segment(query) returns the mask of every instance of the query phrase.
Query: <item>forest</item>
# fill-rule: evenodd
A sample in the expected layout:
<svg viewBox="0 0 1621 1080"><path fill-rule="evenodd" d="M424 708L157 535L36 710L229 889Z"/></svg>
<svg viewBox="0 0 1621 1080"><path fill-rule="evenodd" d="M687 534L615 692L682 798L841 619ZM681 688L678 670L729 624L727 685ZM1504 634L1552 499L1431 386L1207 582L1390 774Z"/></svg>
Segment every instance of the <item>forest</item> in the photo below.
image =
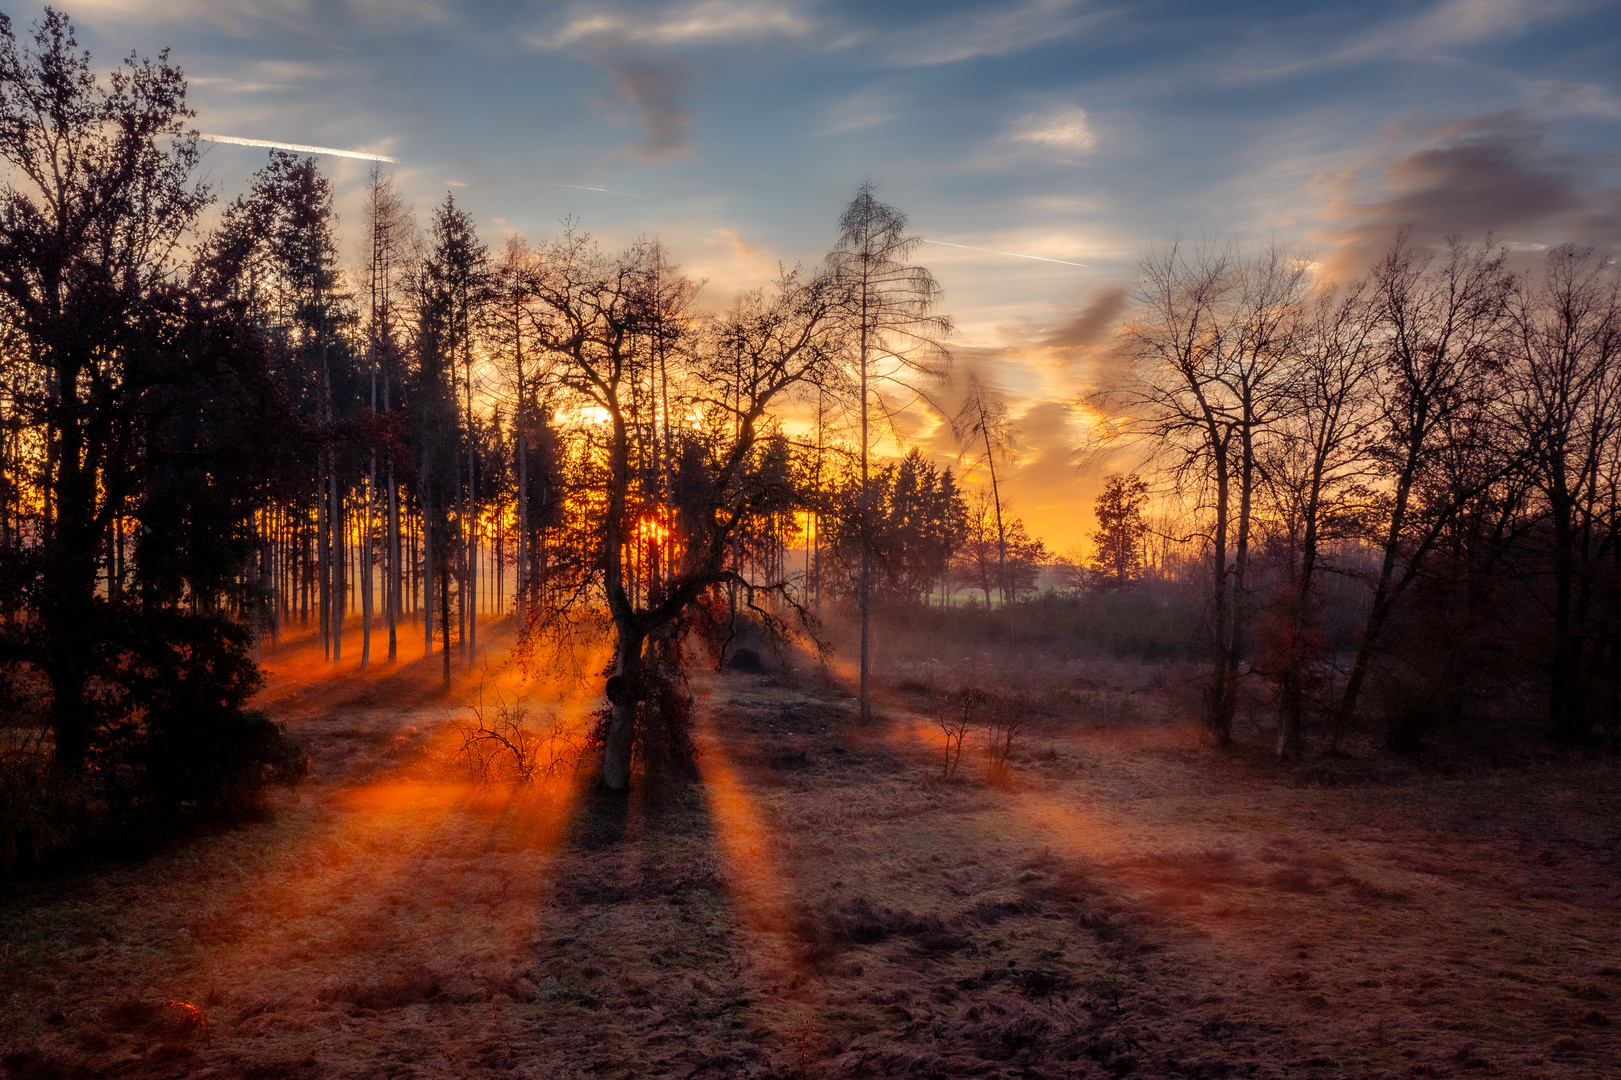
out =
<svg viewBox="0 0 1621 1080"><path fill-rule="evenodd" d="M64 14L50 11L27 32L0 15L0 933L13 1014L4 1024L4 1076L647 1075L1451 1075L1462 1069L1595 1077L1617 1047L1606 1003L1620 993L1615 762L1621 743L1621 276L1609 252L1571 243L1528 254L1481 235L1427 247L1400 229L1355 277L1335 278L1296 250L1174 240L1148 251L1075 414L1075 475L1102 477L1086 551L1054 552L1017 517L1018 418L991 370L954 363L948 302L903 214L860 183L819 254L716 310L658 238L608 248L570 219L551 240L491 242L450 192L422 217L380 163L345 233L319 157L275 149L240 193L211 187L182 69L166 53L100 73ZM950 431L955 458L904 445L917 415Z"/></svg>

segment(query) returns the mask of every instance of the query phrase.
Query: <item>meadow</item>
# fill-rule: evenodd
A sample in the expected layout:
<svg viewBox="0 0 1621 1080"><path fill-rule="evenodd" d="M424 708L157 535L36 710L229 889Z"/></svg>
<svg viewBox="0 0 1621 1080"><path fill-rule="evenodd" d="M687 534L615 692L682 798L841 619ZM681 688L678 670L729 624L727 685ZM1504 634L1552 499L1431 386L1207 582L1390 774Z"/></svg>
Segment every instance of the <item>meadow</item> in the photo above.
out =
<svg viewBox="0 0 1621 1080"><path fill-rule="evenodd" d="M7 1077L913 1076L1603 1076L1621 1055L1621 927L1616 924L1621 795L1614 763L1546 752L1506 764L1461 746L1397 759L1353 738L1349 754L1281 764L1244 724L1230 751L1202 744L1173 660L989 639L965 616L934 641L896 622L880 622L878 722L859 725L843 657L763 656L764 670L694 674L700 778L609 796L590 784L589 768L521 784L471 778L463 746L470 701L525 700L528 729L579 728L597 704L568 680L499 668L467 674L445 692L435 665L330 669L310 640L265 657L270 682L258 700L312 755L311 780L272 797L257 821L189 836L156 853L97 859L10 884L0 906L3 1066ZM949 776L938 701L968 679L979 689L978 717ZM993 720L1019 719L1003 761L988 752Z"/></svg>

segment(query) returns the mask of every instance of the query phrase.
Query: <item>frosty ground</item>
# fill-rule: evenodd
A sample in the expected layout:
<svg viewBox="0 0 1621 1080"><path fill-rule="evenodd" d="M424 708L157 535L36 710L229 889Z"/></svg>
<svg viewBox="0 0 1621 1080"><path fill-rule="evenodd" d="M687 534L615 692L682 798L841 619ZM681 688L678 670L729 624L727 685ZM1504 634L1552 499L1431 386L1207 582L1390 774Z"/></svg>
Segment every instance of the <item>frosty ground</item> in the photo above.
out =
<svg viewBox="0 0 1621 1080"><path fill-rule="evenodd" d="M881 674L877 724L860 726L843 668L791 657L771 672L697 675L700 783L615 801L568 777L523 788L469 784L452 724L475 694L523 690L515 672L471 673L442 693L435 664L326 670L309 642L265 658L272 678L260 701L309 748L312 780L275 798L261 821L193 837L157 854L14 883L0 900L0 1040L6 1077L922 1076L1191 1077L1605 1076L1621 1056L1621 784L1614 763L1557 756L1391 758L1360 745L1350 757L1279 765L1257 744L1222 753L1200 745L1162 665L1025 655L982 657L993 704L1016 686L1029 713L1005 775L993 776L971 736L957 774L946 779L932 696L964 663L895 662ZM594 702L567 682L529 683L531 718L580 722Z"/></svg>

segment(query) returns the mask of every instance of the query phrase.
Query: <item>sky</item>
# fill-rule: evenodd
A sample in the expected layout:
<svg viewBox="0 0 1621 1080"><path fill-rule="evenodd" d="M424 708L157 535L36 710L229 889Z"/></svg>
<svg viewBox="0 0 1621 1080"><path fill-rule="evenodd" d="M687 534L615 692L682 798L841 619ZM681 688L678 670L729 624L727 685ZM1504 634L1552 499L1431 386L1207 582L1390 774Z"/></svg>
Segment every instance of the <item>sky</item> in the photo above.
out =
<svg viewBox="0 0 1621 1080"><path fill-rule="evenodd" d="M658 236L688 273L708 281L701 298L712 309L773 278L780 264L814 266L834 241L838 214L864 179L907 216L953 320L954 379L934 394L950 413L972 373L1004 395L1018 424L1017 453L1003 481L1013 512L1058 552L1082 546L1102 473L1131 463L1074 460L1083 415L1075 406L1104 363L1112 329L1129 316L1136 263L1149 248L1180 238L1249 247L1281 240L1338 273L1357 274L1404 224L1422 241L1492 235L1526 257L1561 241L1621 247L1621 8L1612 0L1424 0L1264 3L900 0L882 4L805 0L585 3L418 0L68 0L63 4L99 67L166 48L187 74L199 131L388 155L420 221L451 191L493 249L515 231L538 243L557 235L566 216L610 246ZM214 144L204 166L227 200L265 160L265 150ZM946 464L958 459L942 417L920 404L904 416L901 433ZM324 157L355 242L367 161ZM8 6L20 31L40 10Z"/></svg>

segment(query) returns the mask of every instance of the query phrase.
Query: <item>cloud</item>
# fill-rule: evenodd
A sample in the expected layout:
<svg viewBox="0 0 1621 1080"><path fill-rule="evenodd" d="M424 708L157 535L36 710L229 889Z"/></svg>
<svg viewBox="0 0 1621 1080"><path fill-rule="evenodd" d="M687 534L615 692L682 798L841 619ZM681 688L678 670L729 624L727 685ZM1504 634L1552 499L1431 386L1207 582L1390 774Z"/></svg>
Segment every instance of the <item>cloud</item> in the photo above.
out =
<svg viewBox="0 0 1621 1080"><path fill-rule="evenodd" d="M224 93L263 93L302 90L311 84L328 80L333 74L332 69L309 63L276 61L260 61L232 66L235 76L208 76L188 75L189 87Z"/></svg>
<svg viewBox="0 0 1621 1080"><path fill-rule="evenodd" d="M1547 110L1559 114L1591 116L1606 119L1621 119L1621 103L1604 88L1596 85L1555 80L1536 80L1529 84L1530 97Z"/></svg>
<svg viewBox="0 0 1621 1080"><path fill-rule="evenodd" d="M687 130L690 114L683 101L689 89L689 81L685 74L673 68L642 61L625 61L614 64L609 83L617 96L629 105L642 129L641 138L627 149L634 160L646 162L663 162L684 156L690 149Z"/></svg>
<svg viewBox="0 0 1621 1080"><path fill-rule="evenodd" d="M319 36L344 14L361 24L398 31L403 24L442 25L453 20L454 8L443 0L346 0L329 4L306 0L165 0L159 4L148 0L74 0L71 13L78 22L132 25L205 21L231 34L248 35L255 24L270 24Z"/></svg>
<svg viewBox="0 0 1621 1080"><path fill-rule="evenodd" d="M695 4L665 6L648 11L606 10L592 4L572 7L557 26L529 34L527 40L532 47L547 50L561 50L580 43L655 46L693 46L801 35L810 30L810 23L791 6L770 2L729 2L725 0L704 0Z"/></svg>
<svg viewBox="0 0 1621 1080"><path fill-rule="evenodd" d="M770 252L749 242L733 229L719 228L713 230L704 239L704 244L712 250L720 253L729 277L741 276L750 288L776 278L781 267L781 260Z"/></svg>
<svg viewBox="0 0 1621 1080"><path fill-rule="evenodd" d="M1096 147L1096 138L1089 124L1085 110L1073 105L1060 105L1045 111L1026 114L1013 123L1005 136L1014 142L1027 144L1055 152L1063 157L1072 157L1088 153Z"/></svg>
<svg viewBox="0 0 1621 1080"><path fill-rule="evenodd" d="M1128 301L1128 295L1124 289L1113 287L1099 290L1087 305L1050 329L1042 340L1045 346L1052 349L1091 350L1103 343L1124 315Z"/></svg>
<svg viewBox="0 0 1621 1080"><path fill-rule="evenodd" d="M1560 153L1552 146L1543 126L1515 112L1474 118L1440 128L1392 137L1401 145L1317 177L1312 186L1326 202L1316 239L1332 272L1360 273L1400 227L1411 226L1418 241L1433 244L1452 234L1478 238L1491 232L1498 241L1530 249L1571 240L1611 247L1621 240L1621 192L1598 177L1595 163Z"/></svg>
<svg viewBox="0 0 1621 1080"><path fill-rule="evenodd" d="M1445 0L1421 14L1396 21L1368 36L1358 47L1364 49L1395 49L1409 53L1442 50L1492 39L1520 35L1533 21L1563 16L1575 10L1575 4L1558 0Z"/></svg>
<svg viewBox="0 0 1621 1080"><path fill-rule="evenodd" d="M1254 56L1238 57L1227 73L1240 82L1296 74L1313 68L1444 55L1475 45L1519 37L1536 23L1568 17L1591 5L1583 0L1441 0L1414 14L1383 20L1322 54L1282 64ZM1267 52L1277 54L1275 43Z"/></svg>
<svg viewBox="0 0 1621 1080"><path fill-rule="evenodd" d="M884 93L870 90L856 93L835 101L829 108L821 133L827 135L845 134L881 126L897 119L900 114L897 104L893 97Z"/></svg>
<svg viewBox="0 0 1621 1080"><path fill-rule="evenodd" d="M920 26L908 26L895 44L895 56L901 63L916 66L947 64L980 57L1004 56L1051 44L1072 37L1104 16L1083 12L1081 0L1027 0L1012 7L993 5L971 13L948 16Z"/></svg>

